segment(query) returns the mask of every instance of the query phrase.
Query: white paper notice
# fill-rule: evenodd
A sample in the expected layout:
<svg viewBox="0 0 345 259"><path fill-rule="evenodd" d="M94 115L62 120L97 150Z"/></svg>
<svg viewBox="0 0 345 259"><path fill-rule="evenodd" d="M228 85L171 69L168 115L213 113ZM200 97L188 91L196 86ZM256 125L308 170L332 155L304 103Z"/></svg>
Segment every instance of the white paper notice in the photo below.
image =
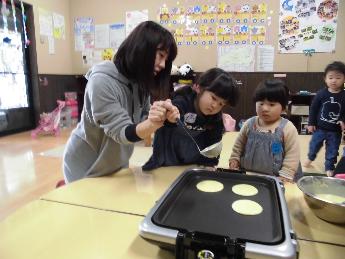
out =
<svg viewBox="0 0 345 259"><path fill-rule="evenodd" d="M109 33L110 41L110 48L117 49L118 49L122 42L124 41L125 37L125 24L121 23L110 24L110 35Z"/></svg>
<svg viewBox="0 0 345 259"><path fill-rule="evenodd" d="M55 46L54 37L52 36L48 36L48 53L51 55L55 54Z"/></svg>
<svg viewBox="0 0 345 259"><path fill-rule="evenodd" d="M126 36L128 36L135 27L142 22L148 20L148 10L143 10L141 11L132 11L126 12Z"/></svg>
<svg viewBox="0 0 345 259"><path fill-rule="evenodd" d="M53 22L52 13L48 11L41 8L39 8L39 19L40 31L40 35L51 36L53 36Z"/></svg>
<svg viewBox="0 0 345 259"><path fill-rule="evenodd" d="M254 72L254 62L255 46L218 46L218 62L217 66L227 71L250 72Z"/></svg>
<svg viewBox="0 0 345 259"><path fill-rule="evenodd" d="M109 48L109 24L104 24L100 25L95 25L95 48L99 48L103 49L105 48Z"/></svg>
<svg viewBox="0 0 345 259"><path fill-rule="evenodd" d="M56 13L53 13L53 34L56 39L65 39L65 25L64 16Z"/></svg>
<svg viewBox="0 0 345 259"><path fill-rule="evenodd" d="M269 45L266 45L262 46L258 46L257 49L256 71L273 71L274 59L274 47Z"/></svg>

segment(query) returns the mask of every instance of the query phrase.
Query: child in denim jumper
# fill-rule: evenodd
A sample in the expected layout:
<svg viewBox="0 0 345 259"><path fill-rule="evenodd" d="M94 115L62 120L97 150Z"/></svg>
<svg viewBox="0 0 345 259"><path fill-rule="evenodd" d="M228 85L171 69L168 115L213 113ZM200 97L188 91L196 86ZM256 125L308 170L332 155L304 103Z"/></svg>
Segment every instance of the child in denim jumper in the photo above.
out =
<svg viewBox="0 0 345 259"><path fill-rule="evenodd" d="M260 83L256 89L253 98L256 104L256 109L257 115L247 120L241 129L233 147L232 153L229 162L229 169L237 169L241 168L249 171L278 176L282 181L295 181L302 175L300 164L300 153L298 141L298 132L294 125L288 120L280 116L288 104L288 89L283 81L276 79L269 79Z"/></svg>

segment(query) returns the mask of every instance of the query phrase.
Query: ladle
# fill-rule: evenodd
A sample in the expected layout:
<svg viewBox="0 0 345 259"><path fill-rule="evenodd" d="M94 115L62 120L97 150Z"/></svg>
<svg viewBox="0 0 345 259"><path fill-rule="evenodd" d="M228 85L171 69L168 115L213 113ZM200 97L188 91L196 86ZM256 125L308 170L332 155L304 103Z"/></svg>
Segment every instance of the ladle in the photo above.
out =
<svg viewBox="0 0 345 259"><path fill-rule="evenodd" d="M202 155L209 158L214 158L220 155L222 148L222 142L220 141L211 145L207 147L202 150L199 147L199 146L194 138L184 124L180 119L177 119L177 124L182 127L187 134L193 141L196 146L197 146L198 150L200 153Z"/></svg>

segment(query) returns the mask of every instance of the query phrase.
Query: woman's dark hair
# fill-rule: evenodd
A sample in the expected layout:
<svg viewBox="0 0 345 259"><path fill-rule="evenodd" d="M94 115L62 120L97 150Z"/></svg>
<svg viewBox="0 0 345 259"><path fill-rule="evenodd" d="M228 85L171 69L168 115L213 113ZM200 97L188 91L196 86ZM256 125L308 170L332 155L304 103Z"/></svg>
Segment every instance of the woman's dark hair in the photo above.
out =
<svg viewBox="0 0 345 259"><path fill-rule="evenodd" d="M281 105L283 109L285 109L288 103L289 95L289 91L284 81L283 81L279 79L267 79L260 83L259 84L255 90L253 98L254 102L263 101L266 99L271 102L279 102Z"/></svg>
<svg viewBox="0 0 345 259"><path fill-rule="evenodd" d="M219 68L213 68L206 71L200 75L196 82L200 87L201 90L206 90L212 92L219 97L227 101L229 105L233 106L236 105L237 101L239 97L239 91L238 86L235 79L227 72Z"/></svg>
<svg viewBox="0 0 345 259"><path fill-rule="evenodd" d="M114 62L120 73L139 84L139 89L144 97L148 96L150 94L157 98L162 98L168 96L170 85L170 76L172 63L177 54L177 47L173 35L166 29L160 25L152 21L145 21L138 25L127 37L120 46L114 58ZM154 77L154 65L156 56L156 52L158 49L168 51L168 58L165 64L165 68Z"/></svg>
<svg viewBox="0 0 345 259"><path fill-rule="evenodd" d="M345 65L344 63L339 61L336 61L327 65L324 72L324 76L326 76L327 73L331 71L336 71L342 73L345 77Z"/></svg>

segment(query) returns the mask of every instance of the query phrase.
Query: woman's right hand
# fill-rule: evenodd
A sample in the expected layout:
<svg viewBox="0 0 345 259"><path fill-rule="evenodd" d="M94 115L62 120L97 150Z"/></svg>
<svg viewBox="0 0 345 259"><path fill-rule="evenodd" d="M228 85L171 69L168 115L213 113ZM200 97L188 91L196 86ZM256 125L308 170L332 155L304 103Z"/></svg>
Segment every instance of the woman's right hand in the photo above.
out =
<svg viewBox="0 0 345 259"><path fill-rule="evenodd" d="M163 123L167 119L171 122L175 122L180 115L179 112L178 108L172 104L170 99L166 99L168 100L161 101L157 101L153 103L150 109L148 119L155 123Z"/></svg>

